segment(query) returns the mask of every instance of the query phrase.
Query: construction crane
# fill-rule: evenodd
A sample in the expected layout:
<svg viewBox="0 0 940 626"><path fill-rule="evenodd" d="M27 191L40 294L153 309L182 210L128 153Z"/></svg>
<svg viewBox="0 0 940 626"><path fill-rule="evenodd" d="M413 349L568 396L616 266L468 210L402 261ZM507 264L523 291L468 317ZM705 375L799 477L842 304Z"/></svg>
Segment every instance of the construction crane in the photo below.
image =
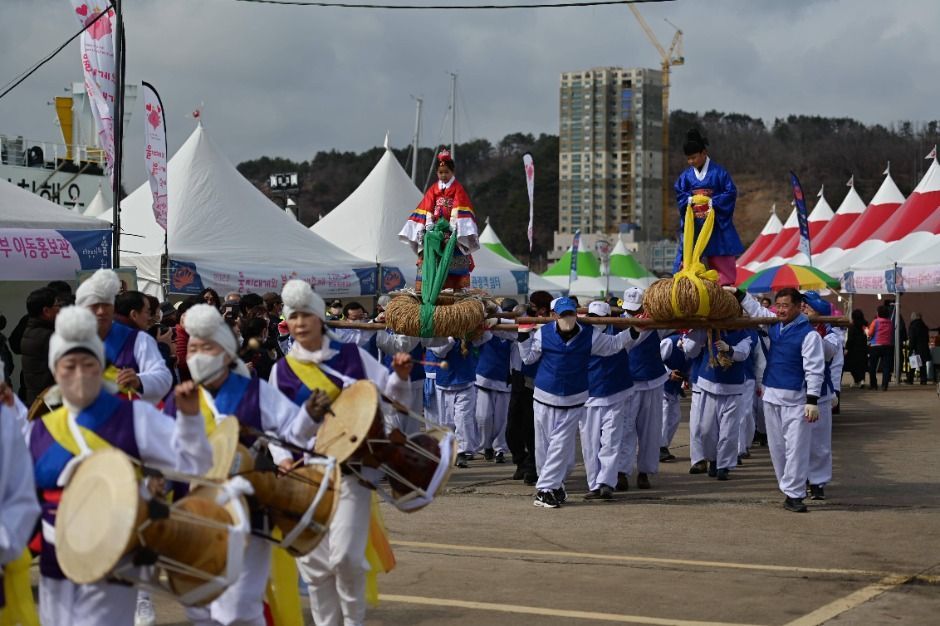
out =
<svg viewBox="0 0 940 626"><path fill-rule="evenodd" d="M650 27L634 4L628 6L648 38L656 48L661 57L662 86L662 141L663 145L662 164L663 195L662 200L662 226L664 235L670 231L670 217L673 213L669 193L670 188L668 175L669 149L669 96L671 67L684 65L684 58L682 51L682 45L683 31L667 20L663 20L676 30L668 51L660 43Z"/></svg>

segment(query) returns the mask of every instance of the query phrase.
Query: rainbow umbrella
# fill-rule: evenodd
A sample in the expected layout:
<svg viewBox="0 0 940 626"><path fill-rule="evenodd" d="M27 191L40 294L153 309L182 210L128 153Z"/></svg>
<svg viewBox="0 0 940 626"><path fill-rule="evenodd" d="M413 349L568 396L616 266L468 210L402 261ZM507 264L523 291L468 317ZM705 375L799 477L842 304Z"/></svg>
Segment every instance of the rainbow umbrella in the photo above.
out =
<svg viewBox="0 0 940 626"><path fill-rule="evenodd" d="M788 287L804 290L815 290L827 288L837 289L841 286L839 281L816 268L803 265L784 264L765 269L756 273L740 284L740 288L750 293L770 293Z"/></svg>

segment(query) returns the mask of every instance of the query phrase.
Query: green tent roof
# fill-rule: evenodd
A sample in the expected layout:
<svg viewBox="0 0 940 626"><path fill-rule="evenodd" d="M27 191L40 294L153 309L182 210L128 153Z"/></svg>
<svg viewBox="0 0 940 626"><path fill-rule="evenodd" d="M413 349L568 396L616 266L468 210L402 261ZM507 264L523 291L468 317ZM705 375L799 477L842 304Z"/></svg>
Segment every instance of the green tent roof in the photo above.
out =
<svg viewBox="0 0 940 626"><path fill-rule="evenodd" d="M641 278L653 275L643 266L628 252L620 241L611 253L609 261L609 269L610 275L626 278Z"/></svg>
<svg viewBox="0 0 940 626"><path fill-rule="evenodd" d="M577 271L579 276L592 277L597 277L601 276L600 264L594 254L589 251L580 250L577 259ZM550 266L542 276L563 276L567 277L570 273L571 265L571 250L569 249L558 261Z"/></svg>
<svg viewBox="0 0 940 626"><path fill-rule="evenodd" d="M480 243L487 248L498 255L512 262L521 265L525 265L520 261L506 248L497 235L487 219L486 225L479 237Z"/></svg>

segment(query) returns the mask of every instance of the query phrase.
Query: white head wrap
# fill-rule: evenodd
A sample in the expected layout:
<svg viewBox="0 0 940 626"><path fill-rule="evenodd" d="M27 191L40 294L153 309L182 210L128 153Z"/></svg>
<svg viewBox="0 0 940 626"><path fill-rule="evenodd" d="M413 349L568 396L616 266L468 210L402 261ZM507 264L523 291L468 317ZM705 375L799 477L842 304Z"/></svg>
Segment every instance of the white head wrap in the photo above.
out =
<svg viewBox="0 0 940 626"><path fill-rule="evenodd" d="M81 306L69 306L61 310L56 317L55 324L55 331L50 337L48 353L48 365L50 370L54 372L56 362L69 351L76 349L85 349L93 355L103 364L105 363L104 346L98 334L96 317L88 309Z"/></svg>
<svg viewBox="0 0 940 626"><path fill-rule="evenodd" d="M290 318L292 312L306 312L317 316L322 321L326 322L326 308L324 300L311 288L309 284L301 280L294 279L287 282L282 289L281 297L283 302L283 311L285 319Z"/></svg>
<svg viewBox="0 0 940 626"><path fill-rule="evenodd" d="M100 269L77 287L75 305L83 307L87 307L101 303L113 304L121 285L119 277L112 269Z"/></svg>
<svg viewBox="0 0 940 626"><path fill-rule="evenodd" d="M203 340L212 341L221 346L225 352L233 358L237 358L237 342L234 334L215 307L207 304L197 304L187 310L183 324L186 331L189 335Z"/></svg>

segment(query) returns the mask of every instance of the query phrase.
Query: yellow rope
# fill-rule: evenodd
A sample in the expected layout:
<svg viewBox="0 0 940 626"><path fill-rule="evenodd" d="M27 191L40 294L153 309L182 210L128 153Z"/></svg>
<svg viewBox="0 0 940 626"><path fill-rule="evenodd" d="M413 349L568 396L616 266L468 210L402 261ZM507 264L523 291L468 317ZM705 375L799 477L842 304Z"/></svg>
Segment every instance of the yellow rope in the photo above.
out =
<svg viewBox="0 0 940 626"><path fill-rule="evenodd" d="M717 271L707 269L701 261L701 256L710 239L714 226L715 215L709 199L709 207L702 230L696 240L694 226L694 213L692 207L692 198L690 198L686 210L683 238L683 269L674 276L671 291L671 302L674 314L678 318L682 318L684 314L678 303L678 283L681 278L687 278L695 287L699 295L698 308L695 316L707 317L710 310L710 300L703 279L717 282L719 277Z"/></svg>

